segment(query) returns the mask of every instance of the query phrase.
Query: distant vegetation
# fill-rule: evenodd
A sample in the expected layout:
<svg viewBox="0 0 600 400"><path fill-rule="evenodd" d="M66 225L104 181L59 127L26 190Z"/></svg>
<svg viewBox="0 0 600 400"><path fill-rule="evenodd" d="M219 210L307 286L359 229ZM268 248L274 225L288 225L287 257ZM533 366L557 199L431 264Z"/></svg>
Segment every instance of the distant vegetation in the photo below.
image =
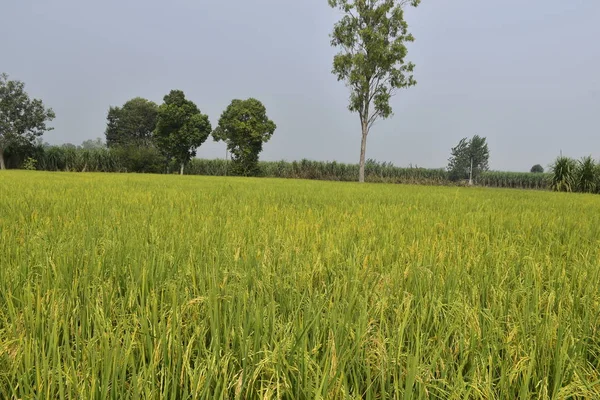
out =
<svg viewBox="0 0 600 400"><path fill-rule="evenodd" d="M24 154L8 154L8 165L12 168L25 168L25 162L29 159L36 160L34 169L51 171L163 173L165 166L165 161L156 149L148 147L85 148L71 145L55 146L46 146L39 144ZM299 161L259 161L255 172L256 176L267 177L344 181L356 181L359 174L359 165L334 162L311 161L306 159ZM452 181L451 172L444 169L431 169L415 167L399 167L389 162L379 162L368 159L365 164L365 182L398 183L433 185L446 185L467 184L467 181ZM512 172L482 171L475 182L478 186L530 189L551 189L551 174L540 174ZM194 158L185 167L184 174L216 176L238 175L232 161L221 159L208 160ZM177 165L173 163L171 171L177 170Z"/></svg>
<svg viewBox="0 0 600 400"><path fill-rule="evenodd" d="M532 173L544 173L545 171L543 167L539 164L537 164L533 166L530 171Z"/></svg>
<svg viewBox="0 0 600 400"><path fill-rule="evenodd" d="M108 107L105 139L85 140L81 146L70 144L51 146L42 142L43 133L52 129L47 125L56 115L39 100L29 98L22 82L9 80L5 73L0 78L0 168L54 171L161 173L177 171L181 174L224 176L231 175L345 181L403 183L430 185L473 185L491 187L551 190L565 192L600 193L600 167L591 156L577 161L561 156L551 166L551 174L544 173L544 168L536 163L528 173L489 171L490 152L486 138L476 135L470 139L464 138L454 147L446 169L402 168L389 163L365 159L366 136L371 124L363 125L363 144L360 164L302 160L298 161L260 162L259 157L264 145L274 134L277 125L268 118L265 106L258 99L233 100L222 114L214 131L207 116L180 90L173 90L165 96L161 105L137 96L119 107ZM403 81L377 84L367 91L354 86L353 95L361 98L370 92L377 106L371 111L361 109L358 103L351 103L351 110L372 121L392 115L387 96L398 89L412 86L412 63L404 64L404 53L392 54L412 38L398 36L398 49L387 48L395 64L382 67L374 59L372 67L386 77L392 76ZM197 150L211 135L214 141L225 141L231 160L202 160L195 158ZM334 60L339 79L352 81L365 71L358 61L342 51ZM346 26L352 19L349 13L335 28L333 44L345 47L344 40L365 41L355 26ZM331 5L345 9L345 1L334 1ZM385 22L402 24L402 15L396 15L397 20ZM376 47L385 45L379 39L370 44ZM375 11L367 8L359 12L369 15ZM355 35L352 40L343 35ZM393 75L401 68L401 75Z"/></svg>
<svg viewBox="0 0 600 400"><path fill-rule="evenodd" d="M551 186L552 190L564 192L600 193L600 165L593 160L591 156L585 157L580 160L576 160L563 156L559 156L552 166L552 173Z"/></svg>
<svg viewBox="0 0 600 400"><path fill-rule="evenodd" d="M463 180L468 180L469 185L472 185L482 173L489 170L489 158L490 154L486 138L475 135L471 139L463 138L456 147L452 148L448 166L449 178L454 181Z"/></svg>

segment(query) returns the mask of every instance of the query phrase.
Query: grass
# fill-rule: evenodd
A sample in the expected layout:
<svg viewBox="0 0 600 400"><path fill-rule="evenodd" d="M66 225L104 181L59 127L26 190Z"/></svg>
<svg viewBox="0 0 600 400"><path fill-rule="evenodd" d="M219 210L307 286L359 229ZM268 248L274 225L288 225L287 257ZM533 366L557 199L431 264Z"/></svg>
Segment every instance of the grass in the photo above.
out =
<svg viewBox="0 0 600 400"><path fill-rule="evenodd" d="M196 399L315 399L530 399L600 398L600 203L596 196L494 189L377 185L264 179L57 173L10 171L0 175L0 399Z"/></svg>

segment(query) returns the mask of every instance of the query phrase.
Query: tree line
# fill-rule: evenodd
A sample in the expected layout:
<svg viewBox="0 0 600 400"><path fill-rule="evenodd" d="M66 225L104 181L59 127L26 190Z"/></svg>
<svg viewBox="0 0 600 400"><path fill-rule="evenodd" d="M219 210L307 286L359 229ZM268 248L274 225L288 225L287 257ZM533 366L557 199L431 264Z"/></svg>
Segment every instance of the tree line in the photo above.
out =
<svg viewBox="0 0 600 400"><path fill-rule="evenodd" d="M176 166L183 175L185 167L196 154L198 148L212 135L214 140L225 142L232 159L231 173L247 176L256 174L258 159L264 143L270 139L276 130L276 124L268 118L265 107L259 100L252 98L245 100L234 99L221 115L217 127L213 130L208 117L180 90L173 90L164 97L161 105L139 97L127 101L122 107L109 107L105 134L107 147L126 169L133 172L168 172ZM41 136L54 128L46 125L55 118L55 112L50 108L46 108L40 99L31 99L25 90L23 82L8 79L8 75L2 74L0 78L0 169L6 169L6 157L11 155L15 158L21 157L20 165L25 162L24 154L38 153L46 147L41 144ZM83 143L83 148L104 147L99 139L96 143L88 141Z"/></svg>
<svg viewBox="0 0 600 400"><path fill-rule="evenodd" d="M239 175L250 176L256 173L258 158L264 143L270 139L276 130L276 124L268 118L265 107L258 99L233 100L220 117L217 127L213 131L208 117L179 90L174 90L164 97L164 102L160 106L151 101L138 97L128 101L121 107L112 107L108 110L106 133L107 148L113 149L125 159L130 156L131 170L138 170L146 168L150 165L153 169L162 164L168 174L171 165L177 165L182 175L185 167L196 154L197 150L211 134L215 141L224 141L232 159L232 170Z"/></svg>
<svg viewBox="0 0 600 400"><path fill-rule="evenodd" d="M258 162L263 144L271 138L276 128L275 123L268 118L263 104L256 99L233 100L221 115L217 126L213 131L207 116L179 90L174 90L165 96L161 105L139 97L133 98L121 106L108 108L105 139L86 140L79 146L69 144L50 146L41 141L42 134L52 129L48 124L55 116L51 108L45 108L41 100L29 98L22 82L9 80L5 73L0 78L0 166L5 167L61 171L89 171L158 173L173 172L209 175L233 175L356 181L385 182L431 184L463 184L499 187L545 189L572 192L600 192L600 167L590 156L578 162L561 156L551 167L551 174L545 174L542 166L536 163L529 173L489 172L489 150L486 138L476 135L471 138L463 138L453 149L446 169L403 168L370 160L358 165L329 162ZM230 162L199 160L194 158L197 150L211 135L215 141L224 141L231 156Z"/></svg>

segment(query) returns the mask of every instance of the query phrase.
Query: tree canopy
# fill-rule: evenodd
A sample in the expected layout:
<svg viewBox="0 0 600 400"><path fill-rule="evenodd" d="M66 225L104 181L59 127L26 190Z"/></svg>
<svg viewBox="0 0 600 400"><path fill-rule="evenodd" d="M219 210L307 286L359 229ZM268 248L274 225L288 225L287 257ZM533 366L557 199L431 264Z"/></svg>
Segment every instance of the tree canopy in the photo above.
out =
<svg viewBox="0 0 600 400"><path fill-rule="evenodd" d="M164 103L159 106L157 122L154 137L158 147L168 161L175 161L180 167L180 173L183 174L184 166L188 163L190 159L196 155L197 148L205 142L212 129L208 116L201 113L196 104L191 101L186 99L182 90L172 90L169 94L164 97Z"/></svg>
<svg viewBox="0 0 600 400"><path fill-rule="evenodd" d="M450 179L455 180L469 179L469 184L472 184L474 179L478 177L481 172L489 170L489 151L486 138L476 135L469 139L463 137L456 147L452 148L448 166L447 168L449 172Z"/></svg>
<svg viewBox="0 0 600 400"><path fill-rule="evenodd" d="M536 164L531 168L530 172L533 173L544 173L544 169L540 164Z"/></svg>
<svg viewBox="0 0 600 400"><path fill-rule="evenodd" d="M25 86L23 82L14 80L9 80L8 75L4 73L0 75L0 169L5 169L5 163L4 154L7 148L14 148L19 147L32 146L37 138L42 136L44 133L53 129L46 124L55 118L55 114L51 108L46 108L41 100L37 99L31 99L24 88Z"/></svg>
<svg viewBox="0 0 600 400"><path fill-rule="evenodd" d="M158 106L153 102L140 97L136 97L128 101L121 107L110 107L107 116L107 125L105 133L107 147L135 145L136 146L149 146L152 140L153 131L155 130L158 111Z"/></svg>
<svg viewBox="0 0 600 400"><path fill-rule="evenodd" d="M262 150L263 144L271 138L276 128L276 124L267 117L265 106L258 99L250 98L246 100L233 100L221 116L217 127L213 133L214 141L225 141L228 150L232 155L234 173L246 176L256 174L259 154Z"/></svg>
<svg viewBox="0 0 600 400"><path fill-rule="evenodd" d="M331 38L331 45L340 48L340 52L334 57L332 71L340 81L344 81L350 90L349 111L359 113L362 135L361 144L359 182L364 182L364 172L367 137L375 121L381 118L385 119L392 115L391 98L399 88L407 88L416 84L413 74L414 64L405 60L407 53L406 43L414 41L414 37L408 32L408 26L404 17L404 9L406 5L418 6L421 0L329 0L329 5L343 12L343 17L335 24Z"/></svg>

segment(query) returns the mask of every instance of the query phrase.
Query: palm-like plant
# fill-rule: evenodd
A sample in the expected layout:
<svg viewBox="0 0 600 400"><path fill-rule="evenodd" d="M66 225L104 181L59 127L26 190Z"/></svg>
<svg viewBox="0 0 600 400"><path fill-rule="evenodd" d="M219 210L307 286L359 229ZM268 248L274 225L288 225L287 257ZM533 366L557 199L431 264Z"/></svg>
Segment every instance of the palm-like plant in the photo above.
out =
<svg viewBox="0 0 600 400"><path fill-rule="evenodd" d="M576 173L577 163L571 158L559 156L551 167L552 172L551 189L555 191L566 192L572 192L576 187L575 183L576 181Z"/></svg>
<svg viewBox="0 0 600 400"><path fill-rule="evenodd" d="M577 180L577 191L587 193L592 193L596 192L597 186L596 165L594 161L590 155L581 159L577 164L576 178Z"/></svg>

